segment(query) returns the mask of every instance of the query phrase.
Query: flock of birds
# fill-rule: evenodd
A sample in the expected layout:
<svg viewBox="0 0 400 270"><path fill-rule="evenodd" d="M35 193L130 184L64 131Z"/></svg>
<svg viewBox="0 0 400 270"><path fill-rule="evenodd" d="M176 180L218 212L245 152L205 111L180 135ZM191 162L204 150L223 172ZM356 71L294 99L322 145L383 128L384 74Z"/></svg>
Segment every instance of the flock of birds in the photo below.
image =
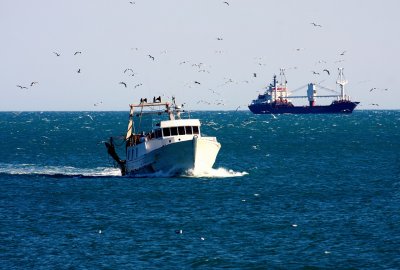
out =
<svg viewBox="0 0 400 270"><path fill-rule="evenodd" d="M197 68L198 73L210 73L210 68L202 62L198 63L193 63L188 60L179 62L179 65L186 65L191 64L192 67ZM213 102L205 100L199 100L196 104L202 104L223 106L225 104L224 100L219 98ZM243 80L240 82L234 80L230 78L224 78L224 82L216 87L221 87L227 85L231 83L249 83L249 79ZM33 87L40 83L37 81L32 81L29 86L25 86L21 84L15 85L22 90L25 89L29 89L29 87ZM126 75L133 77L138 74L131 68L127 68L122 72ZM193 80L192 83L187 83L186 86L190 88L203 84L200 80ZM221 96L220 92L208 87L208 90L215 96ZM314 22L309 23L314 27L320 28L324 27L321 24ZM121 81L117 83L125 88L128 88L128 83L125 81ZM330 69L324 68L321 72L327 74L327 77L331 75ZM148 59L152 61L156 61L156 57L152 54L147 54ZM369 92L376 90L381 90L388 91L388 88L382 89L372 87ZM134 84L133 88L137 88L143 86L142 82ZM263 58L260 57L256 58L260 66L266 65L260 61ZM321 75L320 71L312 70L312 75ZM53 51L53 53L56 57L60 57L61 53L57 51ZM328 62L324 60L320 60L315 64L325 64ZM72 54L75 56L82 54L82 51L76 51ZM224 1L221 3L229 7L230 5L229 1ZM348 51L345 50L338 54L343 57ZM104 103L102 101L93 104L93 106L99 106ZM257 78L257 72L252 72L252 78ZM76 73L80 74L82 72L81 68L76 69ZM216 40L219 41L224 41L223 37L217 37ZM305 48L297 48L296 51L301 51ZM222 53L222 50L216 50L215 53ZM137 4L133 1L129 1L130 4ZM160 53L164 54L168 52L165 50ZM345 61L342 59L334 62L340 62ZM292 67L288 69L297 69L297 67ZM380 106L375 103L369 105ZM242 106L237 106L236 111L241 107ZM140 49L136 48L134 49L137 51Z"/></svg>

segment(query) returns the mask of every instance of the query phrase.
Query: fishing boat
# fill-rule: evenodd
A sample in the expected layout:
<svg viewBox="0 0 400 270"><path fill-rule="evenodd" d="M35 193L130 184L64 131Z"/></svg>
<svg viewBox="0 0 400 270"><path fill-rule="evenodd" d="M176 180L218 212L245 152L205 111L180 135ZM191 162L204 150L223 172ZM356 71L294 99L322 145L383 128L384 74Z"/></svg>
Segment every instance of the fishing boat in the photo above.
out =
<svg viewBox="0 0 400 270"><path fill-rule="evenodd" d="M191 171L197 172L206 171L212 168L215 162L216 158L221 146L215 137L202 136L200 120L188 118L184 119L180 117L184 111L181 106L177 105L174 97L171 102L161 102L161 97L155 98L149 104L146 99L142 98L139 104L131 104L127 132L123 139L125 143L125 159L121 159L116 150L115 143L115 138L111 137L105 144L109 155L113 158L120 169L122 175L132 176L158 172L172 176ZM162 119L166 115L168 119L153 122L150 130L142 130L141 124L144 117L155 116Z"/></svg>
<svg viewBox="0 0 400 270"><path fill-rule="evenodd" d="M258 95L257 99L253 100L248 107L253 114L311 114L334 113L344 113L348 114L353 112L353 111L359 103L351 101L350 96L346 95L344 87L348 82L344 77L343 68L339 68L339 74L338 79L336 82L340 87L340 93L332 89L330 89L315 83L310 83L306 85L307 89L307 96L301 95L300 96L292 95L295 90L291 92L288 89L284 68L280 69L280 82L277 81L276 75L274 75L272 83L268 86L263 94ZM309 106L295 106L290 99L300 99L302 98L307 98L309 102ZM316 105L317 98L335 98L330 105ZM317 95L317 86L322 89L335 93L332 95ZM300 90L304 87L301 87Z"/></svg>

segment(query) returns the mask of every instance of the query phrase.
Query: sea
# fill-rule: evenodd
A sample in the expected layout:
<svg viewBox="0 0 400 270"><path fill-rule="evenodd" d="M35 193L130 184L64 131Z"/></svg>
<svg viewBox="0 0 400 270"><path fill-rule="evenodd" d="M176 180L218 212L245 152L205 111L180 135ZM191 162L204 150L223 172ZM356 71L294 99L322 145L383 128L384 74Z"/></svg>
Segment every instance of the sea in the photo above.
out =
<svg viewBox="0 0 400 270"><path fill-rule="evenodd" d="M201 134L216 137L222 146L213 169L205 173L174 176L159 174L123 178L107 153L104 143L110 136L123 136L127 128L128 112L0 112L0 269L400 269L400 110L356 110L352 114L302 115L254 115L247 111L205 111L191 112L189 117L201 119Z"/></svg>

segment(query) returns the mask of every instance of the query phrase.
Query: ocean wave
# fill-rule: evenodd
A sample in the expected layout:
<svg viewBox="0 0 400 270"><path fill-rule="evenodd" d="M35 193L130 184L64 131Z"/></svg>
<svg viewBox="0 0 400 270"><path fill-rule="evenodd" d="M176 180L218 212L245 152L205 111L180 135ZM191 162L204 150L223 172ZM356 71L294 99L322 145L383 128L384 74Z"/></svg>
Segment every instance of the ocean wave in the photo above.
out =
<svg viewBox="0 0 400 270"><path fill-rule="evenodd" d="M121 174L120 170L116 168L105 167L87 168L80 168L69 166L43 166L32 164L0 164L0 174L17 175L41 175L45 176L66 177L107 177L120 176Z"/></svg>

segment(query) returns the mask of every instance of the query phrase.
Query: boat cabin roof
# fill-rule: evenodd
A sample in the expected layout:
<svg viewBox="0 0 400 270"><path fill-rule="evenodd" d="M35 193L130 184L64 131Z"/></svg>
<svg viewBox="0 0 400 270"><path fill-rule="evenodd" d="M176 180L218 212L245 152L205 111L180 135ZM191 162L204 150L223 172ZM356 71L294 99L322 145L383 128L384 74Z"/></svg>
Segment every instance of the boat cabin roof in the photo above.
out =
<svg viewBox="0 0 400 270"><path fill-rule="evenodd" d="M160 128L170 127L185 126L200 126L200 121L197 119L179 119L175 120L171 120L161 121L160 124Z"/></svg>

